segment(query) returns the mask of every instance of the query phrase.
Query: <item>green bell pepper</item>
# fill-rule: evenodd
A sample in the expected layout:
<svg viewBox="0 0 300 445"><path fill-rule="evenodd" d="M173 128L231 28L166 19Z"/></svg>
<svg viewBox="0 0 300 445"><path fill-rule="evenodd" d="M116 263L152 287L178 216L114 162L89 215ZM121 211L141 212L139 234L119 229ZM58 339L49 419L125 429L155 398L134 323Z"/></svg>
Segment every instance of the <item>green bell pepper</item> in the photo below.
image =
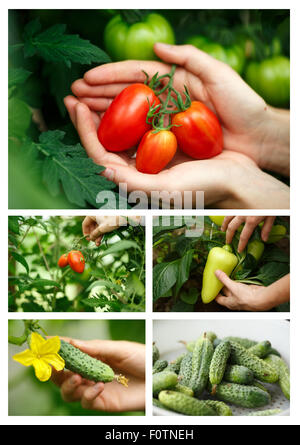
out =
<svg viewBox="0 0 300 445"><path fill-rule="evenodd" d="M287 230L285 226L278 224L274 225L273 225L269 234L268 240L266 242L267 244L271 244L276 242L280 240L286 236ZM262 221L259 225L260 229L261 228L263 227L263 223Z"/></svg>
<svg viewBox="0 0 300 445"><path fill-rule="evenodd" d="M238 262L238 258L233 254L230 246L226 245L222 247L215 247L211 249L208 255L203 274L203 279L202 290L201 295L203 303L207 304L208 303L215 299L223 287L223 283L215 276L215 271L218 269L224 271L229 277L232 272L236 266Z"/></svg>

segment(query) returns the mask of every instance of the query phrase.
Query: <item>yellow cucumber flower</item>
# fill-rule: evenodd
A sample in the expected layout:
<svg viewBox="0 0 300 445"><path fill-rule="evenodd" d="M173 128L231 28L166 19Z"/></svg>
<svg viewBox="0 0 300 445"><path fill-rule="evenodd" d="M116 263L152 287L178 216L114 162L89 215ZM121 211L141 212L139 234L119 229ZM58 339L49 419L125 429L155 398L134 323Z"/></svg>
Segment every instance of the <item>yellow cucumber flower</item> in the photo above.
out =
<svg viewBox="0 0 300 445"><path fill-rule="evenodd" d="M64 370L65 363L58 353L60 349L60 340L58 336L56 336L46 340L40 334L33 332L30 339L30 348L14 355L13 359L25 366L34 366L35 374L40 381L44 382L50 379L52 371L52 366L58 371Z"/></svg>

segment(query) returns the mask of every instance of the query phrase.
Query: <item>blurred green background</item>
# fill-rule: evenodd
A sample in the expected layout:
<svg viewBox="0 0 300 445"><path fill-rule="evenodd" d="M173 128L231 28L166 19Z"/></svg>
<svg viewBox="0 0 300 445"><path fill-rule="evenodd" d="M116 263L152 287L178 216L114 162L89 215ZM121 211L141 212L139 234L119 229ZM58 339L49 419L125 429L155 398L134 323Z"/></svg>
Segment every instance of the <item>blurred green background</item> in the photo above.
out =
<svg viewBox="0 0 300 445"><path fill-rule="evenodd" d="M115 415L122 416L124 415L129 416L135 415L142 416L146 413L140 411L136 412L110 413L96 411L86 410L82 408L79 402L71 403L67 403L62 400L59 389L51 381L42 383L34 375L33 367L26 368L13 360L12 356L16 353L28 348L25 343L21 348L9 343L8 352L8 374L9 378L8 385L9 394L8 413L11 416L107 416ZM98 339L127 340L145 343L145 320L41 320L40 324L49 335L67 336L83 340ZM23 334L23 324L22 320L9 320L8 330L10 335L18 336Z"/></svg>

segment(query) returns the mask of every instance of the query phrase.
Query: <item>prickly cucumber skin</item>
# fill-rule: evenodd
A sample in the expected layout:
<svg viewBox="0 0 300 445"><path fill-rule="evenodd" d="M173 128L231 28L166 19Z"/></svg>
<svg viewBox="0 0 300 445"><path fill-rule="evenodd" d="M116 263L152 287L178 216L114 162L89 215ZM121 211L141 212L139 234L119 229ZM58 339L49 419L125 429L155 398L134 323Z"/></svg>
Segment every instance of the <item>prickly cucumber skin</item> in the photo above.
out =
<svg viewBox="0 0 300 445"><path fill-rule="evenodd" d="M162 409L166 409L164 405L157 399L153 397L152 399L153 403L153 405Z"/></svg>
<svg viewBox="0 0 300 445"><path fill-rule="evenodd" d="M270 395L266 392L255 386L235 384L235 383L222 382L222 383L213 388L211 384L209 384L208 388L210 392L213 391L212 395L216 396L216 398L228 403L247 408L255 408L259 407L264 406L270 403L271 399Z"/></svg>
<svg viewBox="0 0 300 445"><path fill-rule="evenodd" d="M281 409L268 409L270 410L265 410L250 412L252 413L247 414L247 416L271 416L279 414L281 411Z"/></svg>
<svg viewBox="0 0 300 445"><path fill-rule="evenodd" d="M209 379L212 384L218 384L222 381L226 366L231 350L229 341L222 341L216 348L213 353L212 359L210 364L209 373Z"/></svg>
<svg viewBox="0 0 300 445"><path fill-rule="evenodd" d="M223 402L219 401L211 400L205 400L206 403L216 411L219 416L233 416L233 414L231 408Z"/></svg>
<svg viewBox="0 0 300 445"><path fill-rule="evenodd" d="M106 364L95 358L94 358L83 352L69 343L61 339L60 341L61 343L59 354L65 361L65 368L71 371L80 375L84 378L96 382L108 382L112 381L115 377L114 371Z"/></svg>
<svg viewBox="0 0 300 445"><path fill-rule="evenodd" d="M184 357L185 357L186 353L185 353L181 355L174 360L170 362L165 370L172 371L170 372L174 372L177 374L179 373L181 364Z"/></svg>
<svg viewBox="0 0 300 445"><path fill-rule="evenodd" d="M279 380L278 382L283 393L285 397L289 400L290 400L290 374L289 369L287 365L284 360L276 355L272 354L270 354L265 360L265 362L275 366L279 375Z"/></svg>
<svg viewBox="0 0 300 445"><path fill-rule="evenodd" d="M255 380L254 381L252 384L254 386L255 386L268 393L268 391L259 381Z"/></svg>
<svg viewBox="0 0 300 445"><path fill-rule="evenodd" d="M152 373L155 374L155 373L163 371L168 365L168 361L158 359L153 366Z"/></svg>
<svg viewBox="0 0 300 445"><path fill-rule="evenodd" d="M180 392L189 396L192 397L194 396L194 393L192 389L186 386L179 383L174 387L174 390Z"/></svg>
<svg viewBox="0 0 300 445"><path fill-rule="evenodd" d="M228 336L230 337L225 337L224 340L234 341L235 342L241 345L245 348L247 349L257 344L257 341L246 339L248 338L234 337Z"/></svg>
<svg viewBox="0 0 300 445"><path fill-rule="evenodd" d="M183 385L189 386L188 385L191 379L192 371L192 360L193 354L192 352L188 352L183 359L180 366L179 376L180 382Z"/></svg>
<svg viewBox="0 0 300 445"><path fill-rule="evenodd" d="M255 355L260 358L264 358L265 357L269 354L271 347L271 343L268 341L262 341L264 342L260 342L253 346L249 348L248 347L248 352L249 352L254 355Z"/></svg>
<svg viewBox="0 0 300 445"><path fill-rule="evenodd" d="M223 378L228 382L242 384L252 384L254 380L254 375L252 371L244 366L238 365L227 365L225 371Z"/></svg>
<svg viewBox="0 0 300 445"><path fill-rule="evenodd" d="M217 414L215 410L206 403L206 401L198 400L194 398L179 392L166 390L168 391L161 391L159 394L159 401L170 410L175 411L182 414L194 416L216 416Z"/></svg>
<svg viewBox="0 0 300 445"><path fill-rule="evenodd" d="M152 383L153 389L153 397L157 397L160 392L161 391L170 388L174 388L178 382L178 377L176 373L166 371L162 371L153 375Z"/></svg>
<svg viewBox="0 0 300 445"><path fill-rule="evenodd" d="M206 338L207 338L213 343L217 338L216 334L214 332L210 331L203 333L200 338L204 338L203 337L205 333ZM195 340L185 343L185 345L188 351L192 352L195 346L197 340Z"/></svg>
<svg viewBox="0 0 300 445"><path fill-rule="evenodd" d="M153 366L158 359L159 359L160 355L159 351L156 345L153 342L152 351L152 364Z"/></svg>
<svg viewBox="0 0 300 445"><path fill-rule="evenodd" d="M207 384L209 377L209 373L210 365L214 350L212 342L207 338L204 333L204 336L197 340L193 353L192 362L192 374L190 382L187 384L194 392L195 396L199 397L204 390Z"/></svg>
<svg viewBox="0 0 300 445"><path fill-rule="evenodd" d="M242 365L250 369L258 380L265 382L273 383L278 380L278 374L275 368L256 356L248 352L248 350L239 344L230 340L231 350L230 360L232 364Z"/></svg>

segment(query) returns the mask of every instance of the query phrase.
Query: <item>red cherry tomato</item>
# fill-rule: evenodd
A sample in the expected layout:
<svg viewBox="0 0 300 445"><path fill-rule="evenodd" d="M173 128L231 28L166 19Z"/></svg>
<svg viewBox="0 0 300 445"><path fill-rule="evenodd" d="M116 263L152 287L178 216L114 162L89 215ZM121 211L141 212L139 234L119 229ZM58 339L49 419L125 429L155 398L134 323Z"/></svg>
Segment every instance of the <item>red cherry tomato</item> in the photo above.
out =
<svg viewBox="0 0 300 445"><path fill-rule="evenodd" d="M68 254L65 254L61 255L61 256L58 261L58 266L61 268L63 268L67 266L68 264Z"/></svg>
<svg viewBox="0 0 300 445"><path fill-rule="evenodd" d="M68 255L68 262L72 270L78 273L83 273L85 266L85 260L83 254L79 251L78 251L72 250L74 251L70 251Z"/></svg>
<svg viewBox="0 0 300 445"><path fill-rule="evenodd" d="M101 121L98 131L98 139L107 151L118 152L127 150L138 144L143 136L152 127L146 121L147 114L149 110L149 104L154 106L159 105L160 102L151 88L143 84L132 84L124 89L121 93L117 95L106 111Z"/></svg>
<svg viewBox="0 0 300 445"><path fill-rule="evenodd" d="M143 173L154 174L158 173L169 163L176 153L177 146L177 142L176 138L172 132L168 130L161 130L157 133L150 129L143 137L138 148L136 158L136 164L137 170Z"/></svg>
<svg viewBox="0 0 300 445"><path fill-rule="evenodd" d="M175 114L172 118L172 125L181 125L172 127L172 131L176 136L179 148L185 153L195 159L207 159L215 156L221 153L223 148L223 139L221 126L215 114L207 107L202 103L197 101L193 101L187 110Z"/></svg>

